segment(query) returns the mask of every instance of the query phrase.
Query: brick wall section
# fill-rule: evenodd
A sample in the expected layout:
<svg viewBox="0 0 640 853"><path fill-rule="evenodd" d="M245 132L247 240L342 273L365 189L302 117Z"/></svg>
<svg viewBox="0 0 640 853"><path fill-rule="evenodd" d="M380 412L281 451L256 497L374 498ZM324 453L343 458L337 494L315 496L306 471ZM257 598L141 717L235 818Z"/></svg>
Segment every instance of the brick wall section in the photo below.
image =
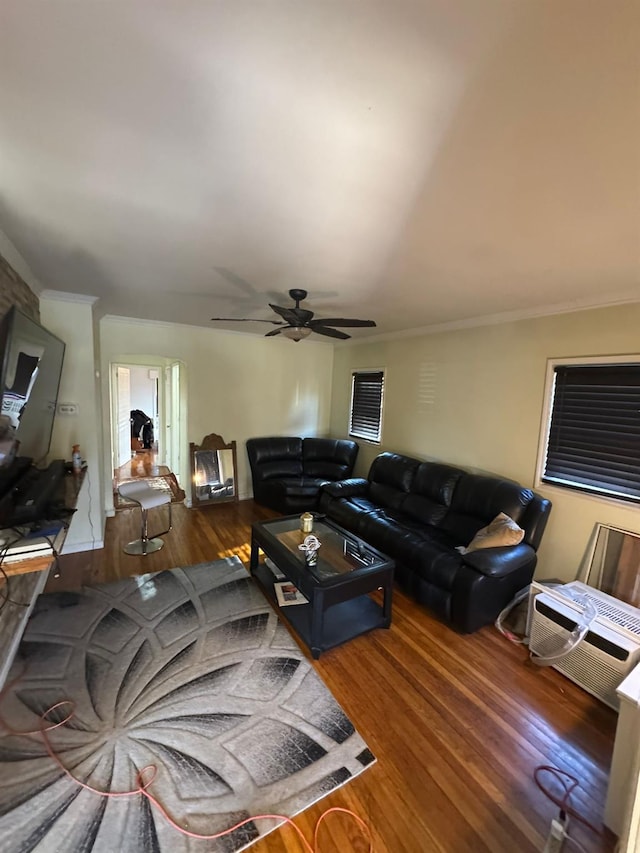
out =
<svg viewBox="0 0 640 853"><path fill-rule="evenodd" d="M29 317L39 322L39 300L26 283L0 254L0 317L4 316L12 305L15 305Z"/></svg>
<svg viewBox="0 0 640 853"><path fill-rule="evenodd" d="M4 316L13 304L34 320L39 321L39 299L0 254L0 319ZM25 617L26 609L21 607L6 607L0 615L0 671L5 676L9 661L6 654L16 633L22 634L26 623ZM8 588L12 599L23 602L29 601L34 597L40 577L39 573L31 572L26 574L11 577Z"/></svg>

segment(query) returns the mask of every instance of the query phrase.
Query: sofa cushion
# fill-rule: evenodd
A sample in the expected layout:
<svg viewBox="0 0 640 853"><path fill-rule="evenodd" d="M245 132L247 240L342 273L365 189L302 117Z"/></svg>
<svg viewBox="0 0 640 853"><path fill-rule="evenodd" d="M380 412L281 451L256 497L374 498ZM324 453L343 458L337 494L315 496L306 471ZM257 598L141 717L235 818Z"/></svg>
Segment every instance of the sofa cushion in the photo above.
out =
<svg viewBox="0 0 640 853"><path fill-rule="evenodd" d="M343 527L356 533L360 534L370 513L377 511L378 507L366 497L353 497L348 499L333 500L330 504L330 518Z"/></svg>
<svg viewBox="0 0 640 853"><path fill-rule="evenodd" d="M302 439L298 437L286 437L276 436L271 437L247 440L247 449L254 481L283 477L301 476L303 472L302 465Z"/></svg>
<svg viewBox="0 0 640 853"><path fill-rule="evenodd" d="M282 458L280 459L275 459L265 462L261 465L260 472L261 478L266 481L276 479L302 477L303 473L302 465L300 459L292 459Z"/></svg>
<svg viewBox="0 0 640 853"><path fill-rule="evenodd" d="M415 473L420 464L418 460L398 454L389 452L383 452L376 457L371 465L368 479L372 482L387 485L401 491L408 492L411 487Z"/></svg>
<svg viewBox="0 0 640 853"><path fill-rule="evenodd" d="M321 488L325 481L315 478L291 477L263 481L260 486L259 498L273 508L283 513L293 513L316 509Z"/></svg>
<svg viewBox="0 0 640 853"><path fill-rule="evenodd" d="M500 513L489 525L479 530L466 548L460 551L464 554L481 549L515 545L520 543L524 536L524 530L516 524L516 522L504 513Z"/></svg>
<svg viewBox="0 0 640 853"><path fill-rule="evenodd" d="M303 471L306 476L322 477L328 480L339 480L350 475L356 460L359 448L356 442L349 440L341 440L314 438L304 438L302 444L302 455Z"/></svg>
<svg viewBox="0 0 640 853"><path fill-rule="evenodd" d="M283 492L288 495L316 495L327 481L323 478L307 477L297 477L295 478L281 478L279 482Z"/></svg>
<svg viewBox="0 0 640 853"><path fill-rule="evenodd" d="M339 481L327 483L323 488L323 492L327 495L333 498L347 498L355 496L367 496L369 488L369 481L363 478L349 478Z"/></svg>
<svg viewBox="0 0 640 853"><path fill-rule="evenodd" d="M451 502L455 486L464 472L460 469L440 463L426 462L419 465L412 482L411 491L402 504L402 511L415 520L427 524L436 524L443 519Z"/></svg>
<svg viewBox="0 0 640 853"><path fill-rule="evenodd" d="M402 455L383 451L372 463L369 474L369 496L374 502L383 507L389 507L400 508L411 488L415 473L419 465L419 461Z"/></svg>
<svg viewBox="0 0 640 853"><path fill-rule="evenodd" d="M478 531L496 517L501 511L517 522L522 518L527 506L534 498L533 492L510 480L484 475L465 473L460 478L455 488L450 508L438 526L447 531L458 540L457 544L466 546Z"/></svg>
<svg viewBox="0 0 640 853"><path fill-rule="evenodd" d="M441 589L449 591L453 589L457 572L463 564L462 556L457 552L432 540L425 539L416 559L412 562L411 567L420 578Z"/></svg>
<svg viewBox="0 0 640 853"><path fill-rule="evenodd" d="M396 561L410 562L416 550L420 548L422 541L421 536L405 527L395 519L384 512L371 512L361 519L359 533L365 540Z"/></svg>

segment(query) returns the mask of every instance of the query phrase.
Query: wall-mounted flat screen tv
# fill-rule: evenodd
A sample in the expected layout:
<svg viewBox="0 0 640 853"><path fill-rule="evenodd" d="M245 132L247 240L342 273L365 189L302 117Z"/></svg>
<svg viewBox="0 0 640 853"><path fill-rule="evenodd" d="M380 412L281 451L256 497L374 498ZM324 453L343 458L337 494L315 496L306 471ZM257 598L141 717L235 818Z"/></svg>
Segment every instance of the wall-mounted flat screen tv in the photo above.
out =
<svg viewBox="0 0 640 853"><path fill-rule="evenodd" d="M60 339L13 306L0 322L0 436L18 441L17 456L30 458L35 465L43 460L49 451L64 357L65 345Z"/></svg>

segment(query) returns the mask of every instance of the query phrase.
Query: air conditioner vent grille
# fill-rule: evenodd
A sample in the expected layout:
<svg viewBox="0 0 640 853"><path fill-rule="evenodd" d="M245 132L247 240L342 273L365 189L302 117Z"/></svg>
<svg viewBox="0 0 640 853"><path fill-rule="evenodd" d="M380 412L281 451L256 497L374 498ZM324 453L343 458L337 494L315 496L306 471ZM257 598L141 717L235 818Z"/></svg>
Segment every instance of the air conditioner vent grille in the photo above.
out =
<svg viewBox="0 0 640 853"><path fill-rule="evenodd" d="M633 616L622 609L593 595L588 593L584 593L585 597L596 607L599 616L607 619L639 636L640 636L640 618Z"/></svg>

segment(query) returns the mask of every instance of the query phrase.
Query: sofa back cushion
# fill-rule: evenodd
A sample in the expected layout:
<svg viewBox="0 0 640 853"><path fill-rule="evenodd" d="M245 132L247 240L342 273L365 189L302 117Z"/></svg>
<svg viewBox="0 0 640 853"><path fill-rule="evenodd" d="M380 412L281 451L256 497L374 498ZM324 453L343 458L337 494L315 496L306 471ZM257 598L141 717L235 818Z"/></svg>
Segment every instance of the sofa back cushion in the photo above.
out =
<svg viewBox="0 0 640 853"><path fill-rule="evenodd" d="M460 544L467 545L472 539L478 530L490 523L500 512L504 513L519 524L524 517L528 506L534 498L533 492L510 480L484 475L465 473L459 479L454 490L450 508L438 526L452 535Z"/></svg>
<svg viewBox="0 0 640 853"><path fill-rule="evenodd" d="M318 438L304 438L302 444L302 452L303 472L305 476L325 478L331 480L342 480L350 477L354 467L359 447L355 441Z"/></svg>
<svg viewBox="0 0 640 853"><path fill-rule="evenodd" d="M424 462L419 465L412 482L411 491L402 504L402 511L415 520L425 524L436 525L443 519L451 503L455 487L464 472L460 469L444 464L432 462Z"/></svg>
<svg viewBox="0 0 640 853"><path fill-rule="evenodd" d="M373 502L383 507L388 507L398 509L402 505L411 489L415 474L420 464L419 460L389 452L382 452L372 463L368 477L370 483L369 490L369 496Z"/></svg>
<svg viewBox="0 0 640 853"><path fill-rule="evenodd" d="M302 439L298 437L279 437L272 437L248 439L246 445L253 479L255 483L275 478L290 477L301 477L303 472L302 459Z"/></svg>

